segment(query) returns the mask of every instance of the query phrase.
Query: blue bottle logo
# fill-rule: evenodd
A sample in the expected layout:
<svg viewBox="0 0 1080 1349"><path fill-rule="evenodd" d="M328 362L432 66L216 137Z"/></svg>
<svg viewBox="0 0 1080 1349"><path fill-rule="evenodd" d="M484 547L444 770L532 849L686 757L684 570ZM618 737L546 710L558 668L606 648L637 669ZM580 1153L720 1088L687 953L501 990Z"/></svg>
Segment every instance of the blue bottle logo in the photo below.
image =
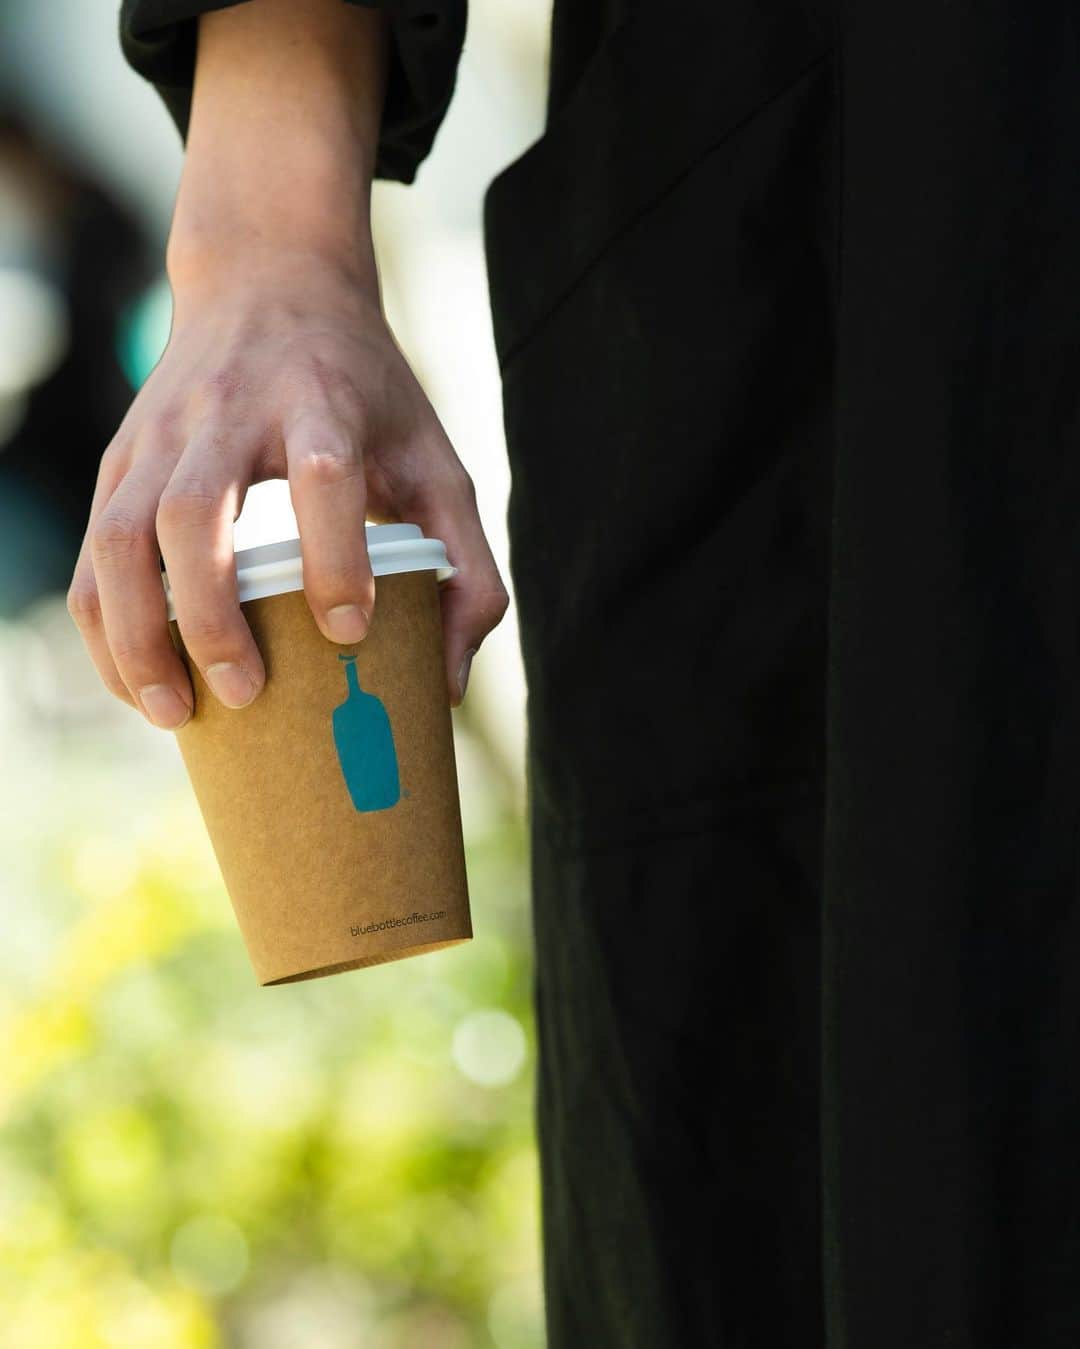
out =
<svg viewBox="0 0 1080 1349"><path fill-rule="evenodd" d="M390 808L397 803L401 795L397 757L389 717L381 700L360 688L356 666L356 655L339 654L338 658L345 663L348 691L347 699L334 709L332 720L335 744L344 779L356 811L370 812Z"/></svg>

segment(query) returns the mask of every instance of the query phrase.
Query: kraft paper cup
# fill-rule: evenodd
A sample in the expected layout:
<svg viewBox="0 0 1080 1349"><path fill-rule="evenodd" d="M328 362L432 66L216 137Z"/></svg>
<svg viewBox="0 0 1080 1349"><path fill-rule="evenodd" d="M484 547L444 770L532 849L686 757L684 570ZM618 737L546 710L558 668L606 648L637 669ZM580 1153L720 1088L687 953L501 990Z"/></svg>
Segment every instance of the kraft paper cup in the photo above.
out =
<svg viewBox="0 0 1080 1349"><path fill-rule="evenodd" d="M263 691L247 709L226 709L212 695L186 653L168 600L173 640L189 668L195 695L194 715L176 735L259 984L297 981L382 963L462 942L472 937L453 742L442 645L438 580L452 574L442 542L424 537L416 525L368 526L367 535L377 595L371 630L360 644L340 647L321 636L303 596L298 539L236 553L241 605L263 657L268 677Z"/></svg>

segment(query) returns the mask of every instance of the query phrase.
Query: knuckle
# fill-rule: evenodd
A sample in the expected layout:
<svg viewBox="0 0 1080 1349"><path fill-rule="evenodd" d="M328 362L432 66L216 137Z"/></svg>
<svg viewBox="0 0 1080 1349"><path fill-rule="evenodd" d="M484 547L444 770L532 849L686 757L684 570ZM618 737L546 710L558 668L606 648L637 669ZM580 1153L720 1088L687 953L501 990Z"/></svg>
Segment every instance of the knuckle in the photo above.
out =
<svg viewBox="0 0 1080 1349"><path fill-rule="evenodd" d="M337 486L363 476L363 465L351 446L341 440L327 436L305 451L296 466L300 480L303 484L317 487L326 486Z"/></svg>
<svg viewBox="0 0 1080 1349"><path fill-rule="evenodd" d="M101 616L100 600L96 586L89 580L80 578L72 583L67 593L66 604L69 615L79 628L93 627L99 623Z"/></svg>
<svg viewBox="0 0 1080 1349"><path fill-rule="evenodd" d="M505 615L509 606L509 596L505 588L500 584L492 588L484 590L479 597L478 610L481 617L489 628L496 626Z"/></svg>
<svg viewBox="0 0 1080 1349"><path fill-rule="evenodd" d="M199 479L190 478L171 482L159 500L157 511L157 524L166 529L204 526L215 520L221 508L221 501L218 495Z"/></svg>
<svg viewBox="0 0 1080 1349"><path fill-rule="evenodd" d="M476 501L476 487L473 479L463 466L459 465L452 477L452 484L454 492L463 500L470 505L474 505Z"/></svg>
<svg viewBox="0 0 1080 1349"><path fill-rule="evenodd" d="M190 646L205 651L212 648L217 650L238 645L236 640L237 632L236 626L225 613L209 609L204 609L191 614L182 614L178 616L178 626L185 643Z"/></svg>
<svg viewBox="0 0 1080 1349"><path fill-rule="evenodd" d="M92 533L91 548L95 562L104 563L124 560L141 550L146 538L146 532L140 522L130 511L112 505L104 511Z"/></svg>
<svg viewBox="0 0 1080 1349"><path fill-rule="evenodd" d="M475 486L472 478L462 464L455 459L451 459L432 474L422 489L429 496L452 503L455 507L469 509L475 506L476 499Z"/></svg>
<svg viewBox="0 0 1080 1349"><path fill-rule="evenodd" d="M125 683L138 683L149 682L148 673L154 666L154 651L151 643L138 633L114 634L110 637L109 647L112 658Z"/></svg>
<svg viewBox="0 0 1080 1349"><path fill-rule="evenodd" d="M470 610L478 624L485 632L496 626L505 614L509 606L509 596L501 581L497 581L480 586L471 597Z"/></svg>

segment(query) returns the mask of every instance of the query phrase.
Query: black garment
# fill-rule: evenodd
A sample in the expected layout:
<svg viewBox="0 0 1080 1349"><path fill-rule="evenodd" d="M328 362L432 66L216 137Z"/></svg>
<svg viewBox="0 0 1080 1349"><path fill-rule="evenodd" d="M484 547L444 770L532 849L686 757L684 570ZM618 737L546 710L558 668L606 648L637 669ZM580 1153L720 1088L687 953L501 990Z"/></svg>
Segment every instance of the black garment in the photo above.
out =
<svg viewBox="0 0 1080 1349"><path fill-rule="evenodd" d="M1080 939L1075 850L1080 800L1080 380L1080 20L1066 0L827 7L827 0L700 0L667 10L618 0L556 0L547 133L492 184L486 203L487 247L513 477L511 555L528 677L545 1275L550 1344L559 1348L1062 1349L1080 1343ZM451 76L456 42L436 21L426 53Z"/></svg>
<svg viewBox="0 0 1080 1349"><path fill-rule="evenodd" d="M1080 802L1080 149L1080 11L1066 0L988 0L943 6L921 0L899 7L853 6L844 45L841 289L838 331L835 538L829 678L828 809L825 886L825 1167L830 1295L836 1343L1056 1349L1080 1344L1080 943L1076 842Z"/></svg>
<svg viewBox="0 0 1080 1349"><path fill-rule="evenodd" d="M831 33L826 14L754 4L685 7L676 25L643 10L616 23L574 78L557 47L548 134L491 186L486 205L488 257L512 471L511 557L528 680L545 1284L550 1345L623 1349L808 1349L823 1342L819 1137L819 987L832 345ZM556 10L555 36L567 35L579 10Z"/></svg>

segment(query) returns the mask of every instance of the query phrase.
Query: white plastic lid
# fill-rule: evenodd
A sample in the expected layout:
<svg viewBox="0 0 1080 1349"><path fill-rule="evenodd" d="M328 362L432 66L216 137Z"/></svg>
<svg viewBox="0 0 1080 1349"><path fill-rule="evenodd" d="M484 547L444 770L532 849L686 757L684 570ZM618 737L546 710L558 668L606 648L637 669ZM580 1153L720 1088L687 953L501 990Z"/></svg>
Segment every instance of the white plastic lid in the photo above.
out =
<svg viewBox="0 0 1080 1349"><path fill-rule="evenodd" d="M449 563L444 543L437 539L424 537L420 525L404 524L366 525L367 548L374 576L434 569L437 580L442 581L456 574L456 569ZM240 602L303 589L300 539L294 538L237 551L235 555ZM163 575L170 622L175 617L171 592L167 577Z"/></svg>

